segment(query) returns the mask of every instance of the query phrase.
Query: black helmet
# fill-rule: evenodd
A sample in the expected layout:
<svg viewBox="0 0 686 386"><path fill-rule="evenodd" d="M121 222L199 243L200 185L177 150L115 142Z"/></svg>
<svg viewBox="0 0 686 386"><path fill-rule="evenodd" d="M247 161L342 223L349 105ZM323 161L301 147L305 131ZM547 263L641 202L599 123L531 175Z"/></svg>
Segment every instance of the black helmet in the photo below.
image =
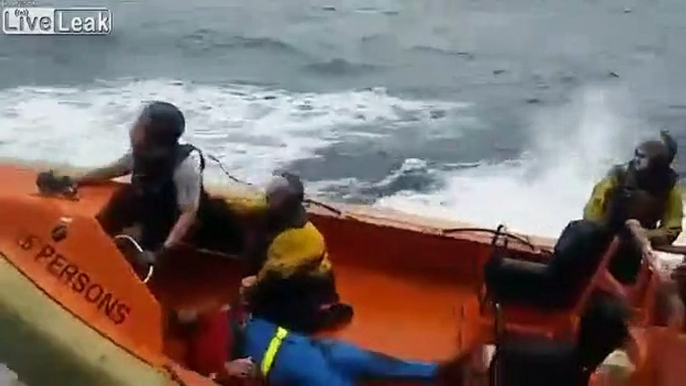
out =
<svg viewBox="0 0 686 386"><path fill-rule="evenodd" d="M146 133L152 144L167 146L175 145L183 134L185 129L185 119L183 113L173 104L166 102L156 101L147 105L141 114L141 117L147 119L147 124L145 127Z"/></svg>

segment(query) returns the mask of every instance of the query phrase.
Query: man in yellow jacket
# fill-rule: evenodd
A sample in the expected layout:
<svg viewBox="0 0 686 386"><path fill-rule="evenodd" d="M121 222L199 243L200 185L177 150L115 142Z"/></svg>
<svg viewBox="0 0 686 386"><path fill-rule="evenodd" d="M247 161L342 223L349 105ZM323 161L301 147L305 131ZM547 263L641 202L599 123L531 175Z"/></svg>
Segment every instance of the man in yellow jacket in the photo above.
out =
<svg viewBox="0 0 686 386"><path fill-rule="evenodd" d="M677 151L675 142L664 131L662 141L645 141L635 149L634 158L626 164L614 167L607 176L595 185L590 198L584 208L584 219L600 222L621 234L625 234L624 224L631 219L638 221L645 230L648 238L653 246L667 245L673 243L682 231L683 209L681 188L677 184L678 175L670 168ZM633 283L640 269L642 254L635 247L635 243L625 241L610 265L609 270L618 281L625 284Z"/></svg>
<svg viewBox="0 0 686 386"><path fill-rule="evenodd" d="M291 174L284 174L273 179L267 188L266 194L268 231L263 250L254 257L258 260L256 277L244 282L253 282L246 296L253 316L259 317L293 331L309 334L336 324L348 322L352 317L352 307L339 302L331 263L326 248L324 237L308 219L307 214L303 206L304 188L299 178Z"/></svg>

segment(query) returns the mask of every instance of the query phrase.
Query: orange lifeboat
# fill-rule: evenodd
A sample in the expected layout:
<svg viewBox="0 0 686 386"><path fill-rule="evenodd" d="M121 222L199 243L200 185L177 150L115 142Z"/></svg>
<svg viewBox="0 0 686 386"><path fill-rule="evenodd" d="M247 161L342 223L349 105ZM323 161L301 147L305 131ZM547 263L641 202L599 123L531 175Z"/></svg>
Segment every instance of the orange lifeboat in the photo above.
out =
<svg viewBox="0 0 686 386"><path fill-rule="evenodd" d="M3 185L0 189L0 310L0 329L10 332L9 350L0 349L0 359L33 386L65 377L80 385L167 385L208 386L216 383L188 369L185 359L186 343L167 323L167 311L185 309L213 310L236 301L242 270L240 261L221 251L192 247L153 274L148 284L141 281L110 237L100 227L95 217L120 182L80 189L78 200L40 196L35 189L36 171L28 166L0 166ZM335 267L340 296L355 308L353 323L331 334L366 348L404 358L422 360L444 360L476 345L497 343L498 328L555 339L568 339L574 332L580 311L595 283L592 277L571 307L549 313L527 307L492 308L483 301L483 267L492 254L493 231L366 207L338 205L313 205L309 210L313 222L324 235ZM636 349L631 355L636 368L629 382L636 385L686 385L686 371L675 362L686 353L686 338L655 324L649 311L657 280L646 266L648 284L636 304L635 325ZM510 234L509 253L514 258L533 262L546 259L554 241ZM213 195L229 201L237 213L250 214L256 198L223 192ZM605 378L594 377L593 384L609 384Z"/></svg>

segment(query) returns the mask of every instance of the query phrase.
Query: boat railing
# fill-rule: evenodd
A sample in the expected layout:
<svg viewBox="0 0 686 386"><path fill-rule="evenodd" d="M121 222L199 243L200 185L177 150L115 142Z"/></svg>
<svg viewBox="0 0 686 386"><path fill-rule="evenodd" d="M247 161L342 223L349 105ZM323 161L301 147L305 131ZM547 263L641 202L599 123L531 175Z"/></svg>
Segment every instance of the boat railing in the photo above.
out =
<svg viewBox="0 0 686 386"><path fill-rule="evenodd" d="M58 177L52 169L51 171L39 173L36 179L36 184L38 195L65 199L71 201L79 201L79 197L76 185L73 182L69 177L64 176Z"/></svg>
<svg viewBox="0 0 686 386"><path fill-rule="evenodd" d="M505 240L514 240L528 247L536 254L550 254L551 252L547 250L541 249L541 247L533 243L527 238L523 236L508 232L504 224L500 224L496 229L480 227L469 227L447 228L440 231L442 235L450 235L456 233L470 233L468 232L488 233L492 234L493 238L491 244L495 245L494 243L501 238Z"/></svg>

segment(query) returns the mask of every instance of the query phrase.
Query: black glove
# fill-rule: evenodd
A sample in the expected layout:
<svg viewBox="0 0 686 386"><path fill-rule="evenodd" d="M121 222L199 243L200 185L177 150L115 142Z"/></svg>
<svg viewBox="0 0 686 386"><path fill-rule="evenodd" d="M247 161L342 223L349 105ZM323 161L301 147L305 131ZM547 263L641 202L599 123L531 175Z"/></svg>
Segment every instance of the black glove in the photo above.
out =
<svg viewBox="0 0 686 386"><path fill-rule="evenodd" d="M37 177L36 182L39 192L46 194L62 194L69 197L72 197L76 195L76 185L72 178L68 176L63 176L59 177L55 176L54 171L52 171L39 173Z"/></svg>

